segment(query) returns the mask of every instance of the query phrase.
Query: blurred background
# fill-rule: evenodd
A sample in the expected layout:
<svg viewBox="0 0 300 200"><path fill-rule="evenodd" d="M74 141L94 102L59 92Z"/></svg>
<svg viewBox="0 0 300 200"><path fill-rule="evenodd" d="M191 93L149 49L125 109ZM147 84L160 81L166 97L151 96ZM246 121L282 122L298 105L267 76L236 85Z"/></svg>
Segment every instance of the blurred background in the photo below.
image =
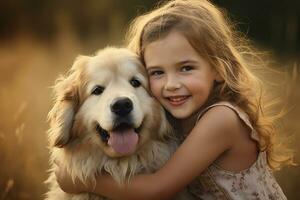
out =
<svg viewBox="0 0 300 200"><path fill-rule="evenodd" d="M46 133L48 126L46 120L48 111L51 107L51 86L58 75L67 71L78 54L92 54L98 49L108 45L119 45L123 43L124 34L131 20L136 16L152 8L159 1L153 0L75 0L71 1L63 0L0 0L0 7L0 200L18 200L27 199L34 200L43 199L46 188L43 182L47 179L48 159L48 154ZM296 76L299 70L300 54L300 2L296 0L277 1L271 0L254 0L250 1L230 0L212 0L215 4L227 10L233 20L237 22L238 29L243 32L253 41L257 48L269 52L273 59L271 63L277 69L286 71L294 76L290 82L279 82L289 77L268 75L264 78L275 81L272 92L282 96L289 108L281 125L286 129L286 137L293 135L291 146L296 150L296 162L300 162L300 134L300 81ZM300 166L295 167L287 167L275 174L288 199L300 199Z"/></svg>

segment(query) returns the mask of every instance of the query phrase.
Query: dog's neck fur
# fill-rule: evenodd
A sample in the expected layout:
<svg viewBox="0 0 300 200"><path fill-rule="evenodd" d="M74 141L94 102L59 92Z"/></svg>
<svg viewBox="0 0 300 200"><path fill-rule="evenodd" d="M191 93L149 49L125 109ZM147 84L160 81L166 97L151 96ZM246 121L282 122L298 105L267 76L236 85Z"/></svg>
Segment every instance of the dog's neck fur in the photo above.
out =
<svg viewBox="0 0 300 200"><path fill-rule="evenodd" d="M175 149L175 142L171 141L167 144L167 143L154 140L155 141L150 141L146 144L144 144L144 147L135 154L128 157L118 158L111 158L106 155L95 148L93 148L89 151L81 151L77 148L57 148L52 151L59 151L52 154L52 159L55 160L54 155L60 154L59 158L64 158L61 161L62 165L67 168L68 172L70 173L73 180L79 178L82 182L86 182L88 180L92 180L95 184L96 175L104 172L108 173L120 184L126 181L129 181L132 176L136 174L141 172L146 173L150 173L158 169L168 160ZM76 153L76 157L71 155Z"/></svg>

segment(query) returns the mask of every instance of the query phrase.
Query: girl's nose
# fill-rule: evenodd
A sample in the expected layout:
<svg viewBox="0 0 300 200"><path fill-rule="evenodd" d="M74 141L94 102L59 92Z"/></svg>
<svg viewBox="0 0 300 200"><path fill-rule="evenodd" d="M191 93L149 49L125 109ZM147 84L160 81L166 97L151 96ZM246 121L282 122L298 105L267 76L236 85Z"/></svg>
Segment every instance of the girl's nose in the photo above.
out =
<svg viewBox="0 0 300 200"><path fill-rule="evenodd" d="M181 86L181 84L179 80L178 81L178 77L174 76L169 76L168 75L167 80L164 87L165 90L173 91L179 89Z"/></svg>

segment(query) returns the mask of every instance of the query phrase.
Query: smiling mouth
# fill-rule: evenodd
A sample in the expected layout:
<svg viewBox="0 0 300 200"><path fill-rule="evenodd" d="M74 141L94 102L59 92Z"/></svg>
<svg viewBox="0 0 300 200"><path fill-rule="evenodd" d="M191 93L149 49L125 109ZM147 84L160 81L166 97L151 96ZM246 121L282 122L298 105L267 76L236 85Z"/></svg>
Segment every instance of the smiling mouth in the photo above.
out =
<svg viewBox="0 0 300 200"><path fill-rule="evenodd" d="M96 125L96 129L104 143L120 156L124 156L129 155L136 151L138 145L139 139L139 134L143 125L137 128L134 128L133 124L125 123L127 122L123 122L118 124L117 125L113 130L109 131L105 130L101 127L99 123Z"/></svg>
<svg viewBox="0 0 300 200"><path fill-rule="evenodd" d="M97 123L96 128L95 128L97 132L100 136L102 141L108 145L108 142L110 138L112 133L116 133L121 134L129 130L133 130L136 134L139 134L142 128L142 123L138 128L134 128L133 124L126 123L122 123L115 127L113 130L109 131L106 130L101 127L99 123Z"/></svg>
<svg viewBox="0 0 300 200"><path fill-rule="evenodd" d="M182 96L166 97L166 98L171 105L177 106L181 105L186 102L186 100L190 97L192 96L189 95L185 95L187 96Z"/></svg>

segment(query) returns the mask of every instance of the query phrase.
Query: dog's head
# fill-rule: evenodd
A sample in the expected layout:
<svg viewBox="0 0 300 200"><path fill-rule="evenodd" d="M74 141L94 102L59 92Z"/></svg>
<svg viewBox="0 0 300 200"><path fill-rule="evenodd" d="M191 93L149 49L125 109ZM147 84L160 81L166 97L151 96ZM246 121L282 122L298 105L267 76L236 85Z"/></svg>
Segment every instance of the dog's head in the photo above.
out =
<svg viewBox="0 0 300 200"><path fill-rule="evenodd" d="M120 49L111 47L100 51L94 57L81 56L76 60L67 76L58 79L54 88L55 94L55 104L49 114L51 127L49 133L50 144L57 147L62 147L71 143L76 144L81 144L80 148L98 147L106 154L110 157L118 157L130 155L140 149L148 140L163 140L167 133L168 125L162 109L159 105L149 94L148 83L146 73L144 68L136 55L126 49Z"/></svg>

